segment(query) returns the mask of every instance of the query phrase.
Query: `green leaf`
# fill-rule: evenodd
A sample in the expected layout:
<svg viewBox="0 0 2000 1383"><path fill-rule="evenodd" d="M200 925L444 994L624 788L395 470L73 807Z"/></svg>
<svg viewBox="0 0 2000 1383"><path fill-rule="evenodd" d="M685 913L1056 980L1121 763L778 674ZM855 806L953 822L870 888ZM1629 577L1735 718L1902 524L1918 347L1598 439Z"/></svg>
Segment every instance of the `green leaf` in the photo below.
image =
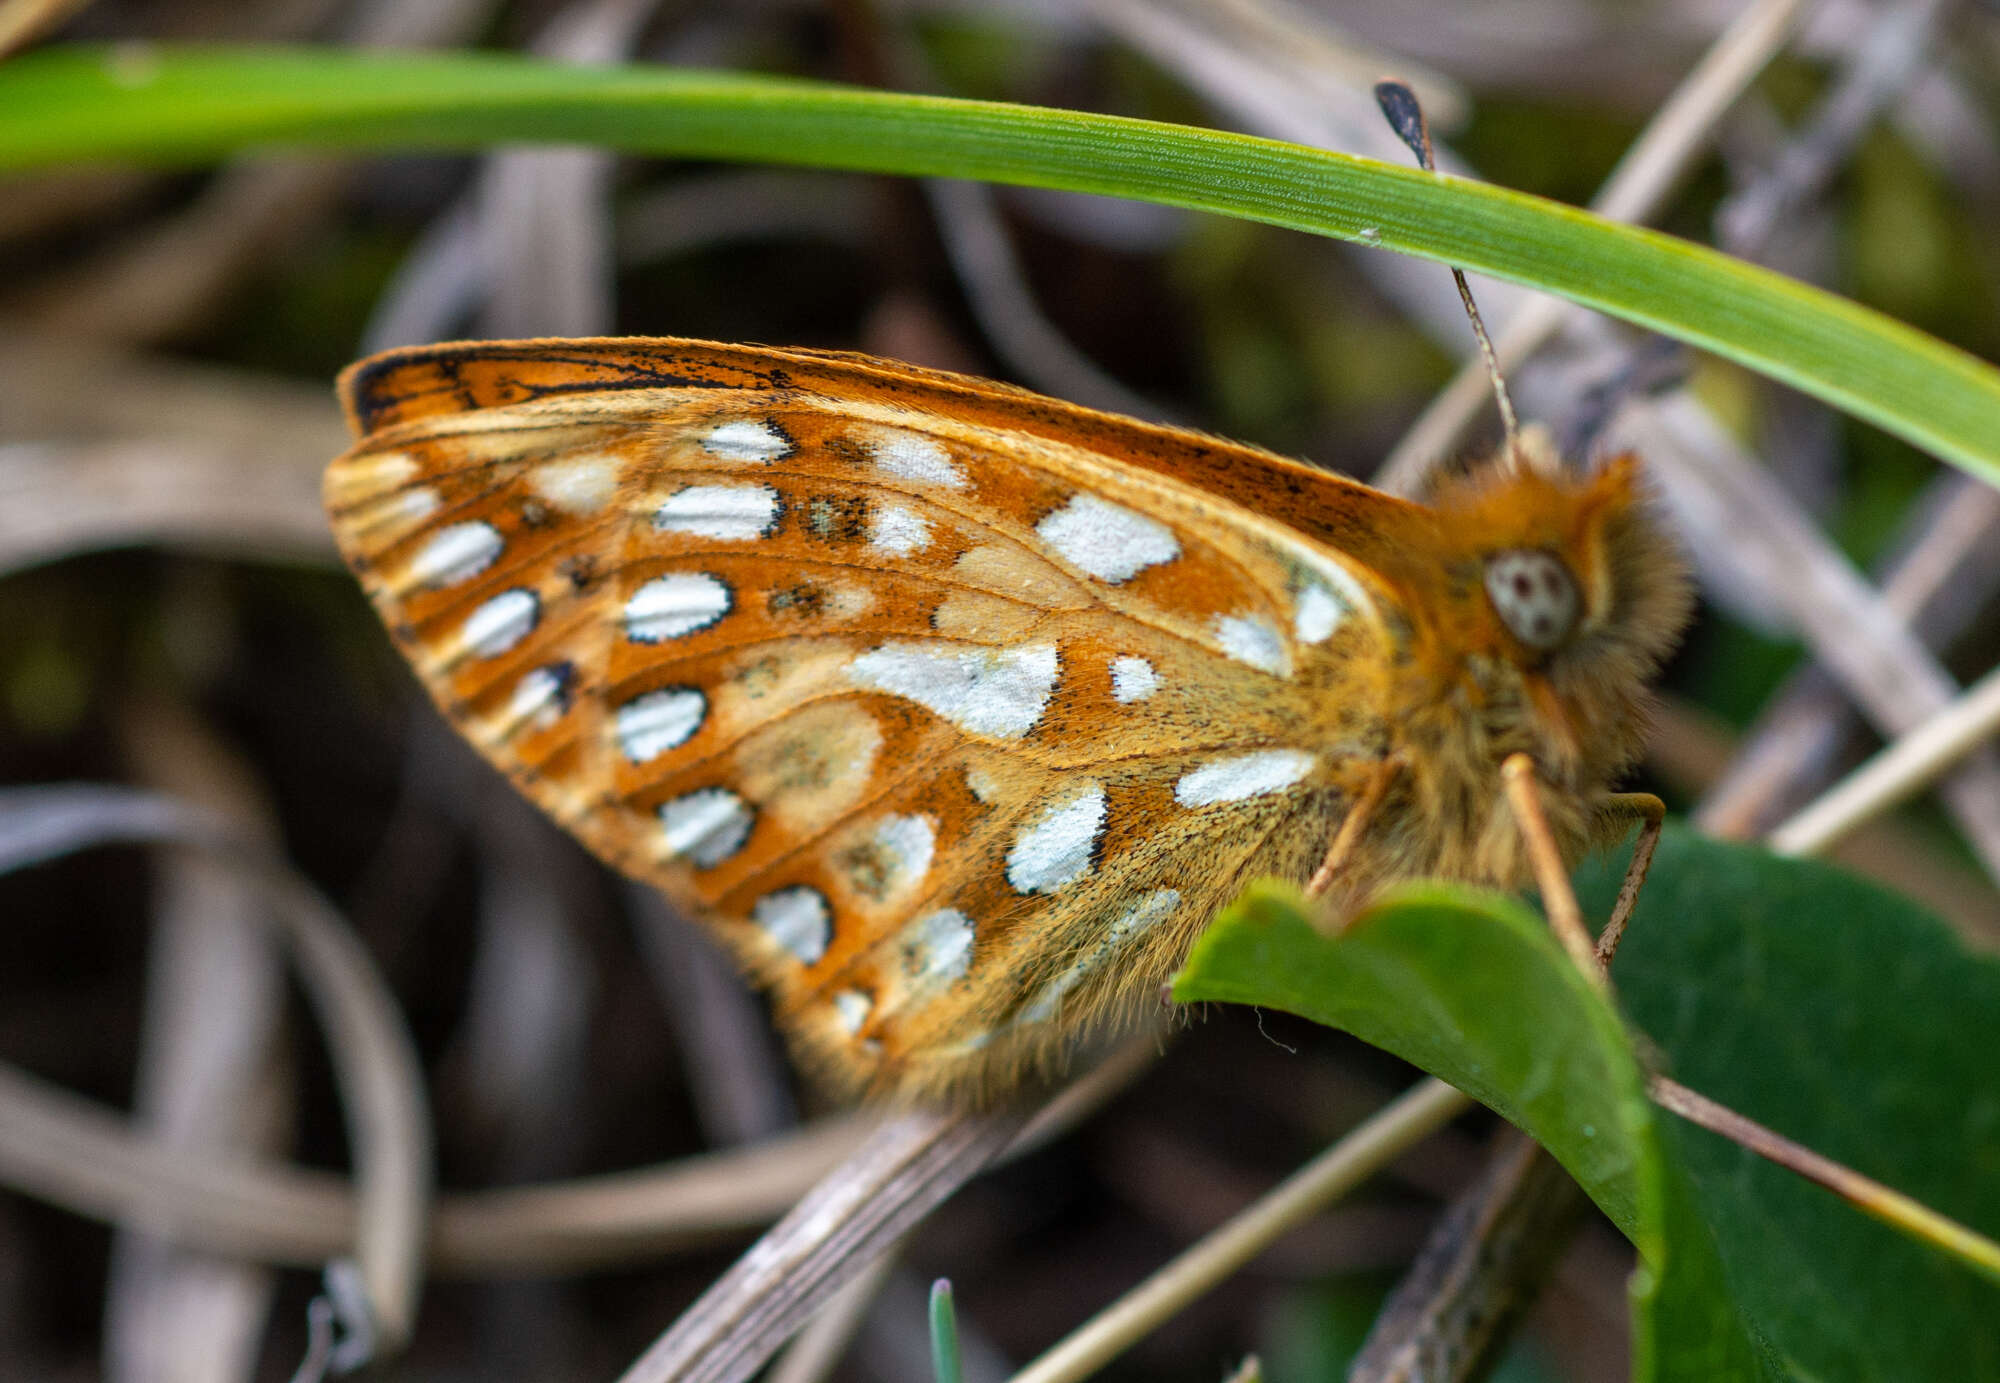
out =
<svg viewBox="0 0 2000 1383"><path fill-rule="evenodd" d="M1737 1299L1688 1173L1680 1159L1670 1117L1656 1114L1653 1135L1661 1148L1658 1210L1661 1246L1657 1260L1643 1257L1627 1289L1631 1304L1633 1373L1636 1383L1707 1383L1711 1380L1781 1380L1801 1377L1780 1362L1764 1339L1753 1310Z"/></svg>
<svg viewBox="0 0 2000 1383"><path fill-rule="evenodd" d="M1336 941L1316 928L1296 890L1269 883L1253 886L1205 931L1173 985L1175 1000L1233 1002L1279 1008L1349 1032L1441 1077L1534 1135L1571 1173L1628 1237L1650 1249L1639 1204L1651 1179L1650 1106L1620 1022L1555 945L1541 919L1512 899L1448 884L1401 885L1358 914Z"/></svg>
<svg viewBox="0 0 2000 1383"><path fill-rule="evenodd" d="M1670 831L1615 967L1621 1001L1680 1081L1987 1234L2000 1229L2000 962L1968 952L1942 923L1911 902L1835 869ZM1688 1170L1697 1212L1719 1248L1731 1293L1788 1370L1825 1380L2000 1377L2000 1289L1932 1248L1911 1240L1734 1145L1677 1120L1662 1118L1668 1157ZM1580 879L1587 913L1603 916L1616 889L1617 865L1598 861Z"/></svg>
<svg viewBox="0 0 2000 1383"><path fill-rule="evenodd" d="M1294 889L1254 885L1209 926L1173 985L1176 1000L1248 1003L1280 1008L1353 1033L1437 1075L1489 1105L1537 1138L1638 1246L1646 1266L1634 1283L1635 1302L1653 1329L1639 1333L1640 1378L1721 1382L1777 1378L1730 1299L1712 1238L1690 1206L1692 1194L1679 1167L1663 1154L1659 1130L1623 1022L1563 954L1539 917L1509 898L1456 886L1422 883L1393 888L1334 937L1316 928Z"/></svg>
<svg viewBox="0 0 2000 1383"><path fill-rule="evenodd" d="M1729 357L1870 421L1989 480L2000 484L2000 370L1857 304L1687 242L1502 189L1276 141L1115 117L658 67L574 67L495 53L389 53L301 49L210 49L131 45L115 48L51 47L0 66L0 170L89 160L200 161L263 146L466 149L517 141L583 142L636 153L783 163L908 175L961 177L1123 196L1231 215L1414 254L1550 291Z"/></svg>
<svg viewBox="0 0 2000 1383"><path fill-rule="evenodd" d="M1336 939L1316 930L1293 894L1260 885L1225 912L1196 946L1174 994L1282 1007L1353 1032L1468 1090L1540 1139L1639 1246L1644 1264L1633 1285L1636 1377L1661 1380L1790 1377L1832 1380L2000 1377L2000 1290L1958 1261L1906 1237L1750 1153L1634 1100L1639 1073L1630 1038L1602 999L1576 976L1538 919L1511 900L1437 885L1408 885L1388 895ZM2000 1227L2000 1088L1991 1054L2000 1049L2000 961L1968 952L1942 924L1908 901L1832 869L1669 830L1614 973L1621 1001L1679 1080L1794 1138L1987 1233ZM1582 894L1589 916L1607 913L1623 863L1605 859L1584 870Z"/></svg>

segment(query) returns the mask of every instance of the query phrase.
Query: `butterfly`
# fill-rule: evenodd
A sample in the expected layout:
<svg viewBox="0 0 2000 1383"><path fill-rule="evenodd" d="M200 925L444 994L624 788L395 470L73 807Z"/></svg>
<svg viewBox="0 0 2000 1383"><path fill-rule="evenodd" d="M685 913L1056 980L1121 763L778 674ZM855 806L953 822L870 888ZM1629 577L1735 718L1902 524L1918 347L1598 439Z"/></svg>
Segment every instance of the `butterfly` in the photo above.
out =
<svg viewBox="0 0 2000 1383"><path fill-rule="evenodd" d="M339 546L443 714L533 801L605 860L691 911L766 990L799 1061L839 1094L984 1104L1058 1068L1082 1035L1140 1017L1212 915L1252 878L1308 879L1341 837L1334 891L1350 901L1411 874L1517 886L1529 871L1496 771L1516 751L1534 757L1555 838L1570 857L1622 829L1610 789L1641 747L1647 682L1688 616L1689 588L1630 457L1571 474L1526 440L1412 502L1243 444L1093 411L1001 384L853 353L638 338L457 343L391 351L348 367L339 388L357 443L328 469L323 490Z"/></svg>

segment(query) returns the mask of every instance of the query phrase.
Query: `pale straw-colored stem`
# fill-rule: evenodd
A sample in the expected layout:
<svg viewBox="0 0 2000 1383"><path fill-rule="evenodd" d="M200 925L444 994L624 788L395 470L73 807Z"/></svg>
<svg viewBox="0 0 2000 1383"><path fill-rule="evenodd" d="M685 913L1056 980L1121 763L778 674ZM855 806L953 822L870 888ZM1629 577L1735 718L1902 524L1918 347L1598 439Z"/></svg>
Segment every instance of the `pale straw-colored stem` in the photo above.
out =
<svg viewBox="0 0 2000 1383"><path fill-rule="evenodd" d="M1876 815L1885 812L1943 775L1957 760L2000 731L2000 669L1995 669L1944 709L1882 751L1772 832L1767 843L1774 852L1785 855L1819 854Z"/></svg>
<svg viewBox="0 0 2000 1383"><path fill-rule="evenodd" d="M1442 1081L1427 1078L1397 1098L1257 1202L1188 1249L1013 1377L1013 1383L1065 1383L1087 1376L1251 1260L1282 1235L1322 1212L1326 1207L1472 1105L1470 1099Z"/></svg>
<svg viewBox="0 0 2000 1383"><path fill-rule="evenodd" d="M1947 1252L1994 1281L2000 1282L2000 1244L1897 1190L1830 1159L1666 1077L1656 1075L1649 1078L1648 1091L1655 1104L1716 1133L1843 1198L1858 1209L1912 1237Z"/></svg>

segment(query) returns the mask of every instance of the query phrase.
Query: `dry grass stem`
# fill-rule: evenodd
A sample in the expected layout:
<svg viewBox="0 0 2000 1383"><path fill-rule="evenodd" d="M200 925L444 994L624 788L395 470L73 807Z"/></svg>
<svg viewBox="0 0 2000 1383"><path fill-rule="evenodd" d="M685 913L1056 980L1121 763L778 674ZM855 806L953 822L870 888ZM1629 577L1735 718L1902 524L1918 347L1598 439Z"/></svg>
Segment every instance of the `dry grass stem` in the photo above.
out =
<svg viewBox="0 0 2000 1383"><path fill-rule="evenodd" d="M1016 1138L1002 1151L1002 1162L1031 1152L1076 1127L1151 1067L1160 1055L1165 1034L1142 1031L1111 1048L1083 1073L1064 1086L1029 1116Z"/></svg>
<svg viewBox="0 0 2000 1383"><path fill-rule="evenodd" d="M1295 32L1300 22L1274 5L1264 7L1262 20L1245 23L1239 5L1234 16L1223 15L1219 6L1185 3L1164 5L1141 0L1091 0L1090 13L1105 28L1176 75L1248 132L1400 162L1407 155L1380 119L1370 88L1389 69L1411 83L1434 112L1439 128L1450 129L1458 102L1451 82L1431 78L1403 50L1379 62L1314 19L1311 39ZM1464 317L1450 282L1428 263L1343 245L1346 256L1361 259L1367 279L1437 339L1456 348L1464 336ZM1511 284L1483 279L1479 292L1489 311L1504 319L1528 295ZM1465 172L1465 166L1447 147L1438 147L1438 163L1446 172ZM1324 58L1329 45L1347 55L1336 63ZM1275 25L1291 30L1281 41L1270 37Z"/></svg>
<svg viewBox="0 0 2000 1383"><path fill-rule="evenodd" d="M1982 874L1941 850L1935 842L1889 817L1878 817L1832 848L1829 857L1852 871L1873 877L1921 902L1952 924L1963 938L1988 948L2000 947L2000 892ZM1665 783L1684 796L1697 797L1709 790L1727 768L1736 739L1726 726L1683 701L1666 696L1655 709L1654 736L1647 755L1651 767ZM1705 826L1699 809L1692 820L1698 830Z"/></svg>
<svg viewBox="0 0 2000 1383"><path fill-rule="evenodd" d="M857 1115L818 1122L760 1144L678 1160L663 1166L551 1184L468 1193L443 1198L438 1207L434 1247L439 1271L457 1274L550 1273L651 1260L754 1230L777 1219L813 1184L854 1154L866 1137L869 1121Z"/></svg>
<svg viewBox="0 0 2000 1383"><path fill-rule="evenodd" d="M1941 712L1903 736L1769 835L1768 845L1779 854L1805 855L1823 852L1865 822L1921 791L1966 755L2000 732L2000 669L1993 670Z"/></svg>
<svg viewBox="0 0 2000 1383"><path fill-rule="evenodd" d="M269 458L161 439L73 443L0 443L0 571L20 570L96 549L161 544L231 558L293 562L305 558L330 561L333 552L316 499L298 482L304 477L277 465L255 463Z"/></svg>
<svg viewBox="0 0 2000 1383"><path fill-rule="evenodd" d="M785 1074L783 1058L764 1012L725 954L690 920L677 914L659 892L632 883L625 890L635 940L662 1000L701 1129L711 1147L754 1143L777 1135L797 1123L797 1111Z"/></svg>
<svg viewBox="0 0 2000 1383"><path fill-rule="evenodd" d="M1910 1236L1950 1254L1995 1282L2000 1282L2000 1244L1895 1190L1745 1117L1662 1075L1650 1077L1647 1090L1656 1104L1755 1153L1836 1194L1860 1210Z"/></svg>
<svg viewBox="0 0 2000 1383"><path fill-rule="evenodd" d="M755 1245L624 1375L625 1383L672 1379L726 1380L747 1377L777 1350L823 1302L971 1177L993 1162L1018 1154L1071 1127L1151 1064L1157 1038L1142 1036L1126 1041L1028 1118L1012 1113L943 1115L913 1111L887 1120L846 1160L816 1185Z"/></svg>
<svg viewBox="0 0 2000 1383"><path fill-rule="evenodd" d="M1084 8L1101 27L1153 58L1220 107L1276 135L1325 147L1386 154L1393 146L1380 141L1380 122L1373 112L1371 85L1389 71L1413 87L1442 130L1462 125L1471 106L1463 87L1444 73L1359 40L1325 16L1294 7L1255 0L1176 0L1147 4L1126 0L1091 0Z"/></svg>
<svg viewBox="0 0 2000 1383"><path fill-rule="evenodd" d="M1858 143L1921 73L1945 0L1901 0L1878 9L1865 35L1850 49L1839 81L1823 96L1796 138L1789 141L1774 166L1717 208L1717 240L1734 254L1759 258L1790 213L1819 195L1845 165Z"/></svg>
<svg viewBox="0 0 2000 1383"><path fill-rule="evenodd" d="M346 434L330 395L325 390L213 367L188 366L65 342L32 333L0 330L0 572L17 570L94 549L148 543L186 546L223 555L290 562L330 560L333 552L319 498L319 474L328 455L346 445Z"/></svg>
<svg viewBox="0 0 2000 1383"><path fill-rule="evenodd" d="M319 159L269 159L238 164L220 171L196 201L140 237L131 238L67 273L43 276L25 299L17 292L0 301L0 310L31 323L40 332L126 346L153 345L205 328L236 285L331 212L346 191L343 166Z"/></svg>
<svg viewBox="0 0 2000 1383"><path fill-rule="evenodd" d="M1185 1251L1015 1375L1013 1383L1065 1383L1084 1378L1247 1263L1276 1239L1313 1217L1415 1143L1429 1136L1472 1105L1468 1097L1441 1081L1426 1079L1404 1093L1239 1215Z"/></svg>
<svg viewBox="0 0 2000 1383"><path fill-rule="evenodd" d="M754 1374L823 1303L967 1180L992 1161L1022 1127L1019 1116L1008 1114L939 1115L912 1111L886 1120L848 1161L812 1189L718 1280L620 1377L623 1383L738 1383Z"/></svg>
<svg viewBox="0 0 2000 1383"><path fill-rule="evenodd" d="M1751 464L1708 414L1684 396L1627 406L1625 419L1640 411L1651 416L1656 470L1677 510L1715 535L1730 535L1715 550L1727 553L1741 580L1782 601L1819 658L1876 724L1890 735L1906 733L1945 707L1957 692L1956 684L1898 615L1762 470ZM1991 873L2000 878L2000 787L1959 777L1945 789L1946 802ZM2000 785L2000 764L1973 764L1973 768Z"/></svg>
<svg viewBox="0 0 2000 1383"><path fill-rule="evenodd" d="M355 1200L345 1179L331 1173L186 1156L136 1133L119 1113L0 1063L0 1182L92 1218L148 1229L190 1249L257 1262L310 1267L346 1252L355 1240ZM457 1276L557 1273L650 1260L753 1230L776 1219L809 1187L853 1152L866 1132L859 1117L822 1122L762 1145L604 1176L440 1197L429 1225L428 1263L434 1272Z"/></svg>
<svg viewBox="0 0 2000 1383"><path fill-rule="evenodd" d="M766 1383L819 1383L831 1374L895 1269L896 1252L892 1249L880 1256L833 1294L773 1364L766 1378Z"/></svg>
<svg viewBox="0 0 2000 1383"><path fill-rule="evenodd" d="M851 176L813 171L752 168L692 176L626 194L617 209L615 238L621 266L639 266L690 253L717 244L744 241L818 240L860 251L867 244L875 190Z"/></svg>
<svg viewBox="0 0 2000 1383"><path fill-rule="evenodd" d="M58 25L72 13L83 7L87 0L0 0L0 57L11 53Z"/></svg>
<svg viewBox="0 0 2000 1383"><path fill-rule="evenodd" d="M477 334L503 338L604 335L615 327L611 199L615 158L609 151L588 149L515 149L488 154L471 197L477 209L475 233L488 274ZM588 0L559 9L528 46L539 55L575 63L610 63L628 59L640 29L656 7L656 0Z"/></svg>
<svg viewBox="0 0 2000 1383"><path fill-rule="evenodd" d="M277 1041L284 997L281 955L254 890L226 863L191 852L167 852L159 859L133 1124L179 1157L233 1163L280 1154L294 1110L289 1066ZM206 1255L144 1232L121 1230L113 1241L105 1327L108 1377L137 1380L158 1373L225 1383L252 1378L274 1286L272 1274L258 1264ZM270 846L278 835L277 823L251 771L180 706L152 702L123 716L122 737L141 779L154 790L200 803Z"/></svg>
<svg viewBox="0 0 2000 1383"><path fill-rule="evenodd" d="M222 819L158 794L98 787L17 788L0 795L0 872L107 843L149 843L194 848L231 862L261 895L298 964L298 973L322 1027L345 1104L356 1177L356 1219L351 1247L383 1347L393 1352L409 1339L421 1286L421 1250L430 1194L430 1128L418 1063L395 1003L363 947L320 895ZM159 1206L141 1220L159 1229L180 1207Z"/></svg>
<svg viewBox="0 0 2000 1383"><path fill-rule="evenodd" d="M971 308L987 338L1022 381L1063 398L1096 408L1162 422L1183 422L1170 410L1134 392L1102 369L1056 328L1037 304L999 215L993 188L981 183L931 180L923 184L947 252Z"/></svg>
<svg viewBox="0 0 2000 1383"><path fill-rule="evenodd" d="M1708 786L1693 820L1701 830L1731 838L1760 837L1832 775L1841 749L1862 725L1836 683L1822 668L1811 665L1796 672L1769 702L1719 781ZM1884 602L1907 619L1913 633L1933 649L1946 648L2000 591L2000 491L1956 472L1939 477L1903 524L1905 532L1895 559L1883 565L1880 582Z"/></svg>
<svg viewBox="0 0 2000 1383"><path fill-rule="evenodd" d="M1419 1256L1381 1310L1347 1376L1349 1383L1444 1383L1479 1378L1513 1322L1555 1262L1588 1202L1569 1174L1526 1135L1509 1128L1482 1175L1440 1219Z"/></svg>

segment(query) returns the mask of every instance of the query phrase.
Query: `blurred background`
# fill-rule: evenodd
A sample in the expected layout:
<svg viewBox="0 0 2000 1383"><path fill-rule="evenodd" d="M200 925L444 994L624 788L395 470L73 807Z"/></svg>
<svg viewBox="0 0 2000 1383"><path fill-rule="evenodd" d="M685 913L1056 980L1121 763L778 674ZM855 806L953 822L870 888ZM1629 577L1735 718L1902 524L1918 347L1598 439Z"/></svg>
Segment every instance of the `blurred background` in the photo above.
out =
<svg viewBox="0 0 2000 1383"><path fill-rule="evenodd" d="M442 1187L453 1194L661 1165L765 1141L830 1113L793 1083L752 999L694 930L593 863L489 773L437 718L335 557L318 508L318 471L346 442L330 379L363 352L461 336L664 334L862 350L1007 379L1090 405L1202 427L1370 478L1472 347L1449 277L1435 265L1222 219L1071 195L533 149L469 157L247 157L208 171L64 170L0 183L0 784L133 784L221 813L276 848L339 908L391 985L422 1057ZM577 62L641 61L754 70L1213 125L1407 161L1375 113L1369 83L1393 72L1423 92L1446 167L1583 206L1743 6L1715 1L1519 0L1470 7L1417 0L733 0L729 2L396 0L15 4L0 21L41 20L32 41L218 40L512 49ZM1671 669L1644 785L1718 833L1754 837L2000 651L2000 500L1920 454L1762 379L1572 316L1513 378L1524 411L1576 447L1642 449L1700 570L1704 614ZM835 1376L926 1378L923 1285L953 1279L973 1380L999 1379L1307 1158L1412 1077L1393 1059L1284 1016L1215 1010L1075 1130L970 1186L910 1238ZM1680 135L1683 167L1644 209L1650 222L1833 288L1985 357L2000 357L2000 18L1989 4L1790 4L1778 54L1717 120ZM1 876L0 1059L82 1100L71 1117L123 1117L197 1161L256 1158L342 1172L347 1144L327 1051L239 870L196 856L113 848ZM0 1376L26 1379L283 1379L302 1356L316 1274L212 1259L0 1189ZM754 1205L559 1255L459 1249L428 1287L413 1344L381 1378L611 1378L750 1240ZM1219 1379L1251 1351L1280 1379L1337 1370L1445 1201L1477 1174L1493 1124L1468 1118L1263 1257L1109 1368L1107 1378ZM1854 839L1841 858L1923 898L1986 946L2000 936L2000 761L1975 756L1936 796ZM1606 1224L1585 1223L1532 1312L1507 1378L1600 1380L1625 1373L1627 1247ZM827 1162L808 1148L762 1196L778 1207ZM1528 295L1477 286L1498 336ZM1442 450L1470 455L1493 438L1489 408Z"/></svg>

